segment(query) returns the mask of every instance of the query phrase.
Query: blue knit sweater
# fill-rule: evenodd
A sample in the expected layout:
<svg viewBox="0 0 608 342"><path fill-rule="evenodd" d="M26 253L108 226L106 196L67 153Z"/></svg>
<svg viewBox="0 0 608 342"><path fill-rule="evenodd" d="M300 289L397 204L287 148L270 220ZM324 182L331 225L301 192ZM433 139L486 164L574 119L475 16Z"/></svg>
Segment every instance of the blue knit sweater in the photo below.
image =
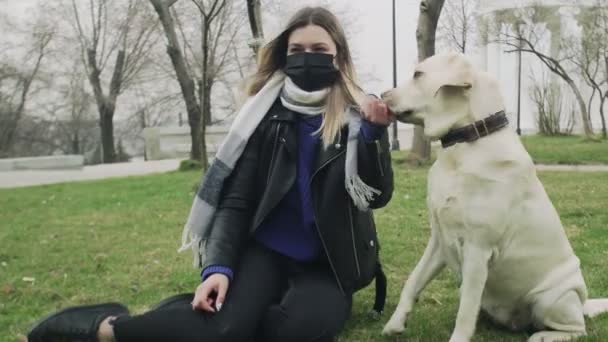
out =
<svg viewBox="0 0 608 342"><path fill-rule="evenodd" d="M254 238L266 247L284 255L299 261L309 261L315 259L321 251L321 244L316 228L309 183L312 175L317 146L320 142L320 138L312 134L319 129L322 122L322 115L313 116L298 115L297 125L298 137L298 155L296 180L285 196L271 212L257 229ZM365 141L371 142L380 138L385 127L363 120L360 133ZM201 275L203 280L213 273L222 273L232 279L234 275L233 270L222 265L212 265L204 269Z"/></svg>

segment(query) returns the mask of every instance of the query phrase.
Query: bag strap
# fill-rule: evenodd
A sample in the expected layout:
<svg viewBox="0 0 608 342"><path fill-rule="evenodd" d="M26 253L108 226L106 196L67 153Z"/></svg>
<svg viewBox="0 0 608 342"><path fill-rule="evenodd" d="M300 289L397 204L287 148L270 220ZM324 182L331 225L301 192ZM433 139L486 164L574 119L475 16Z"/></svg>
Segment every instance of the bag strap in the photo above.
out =
<svg viewBox="0 0 608 342"><path fill-rule="evenodd" d="M387 279L379 259L376 263L375 276L375 300L373 308L373 313L378 316L379 316L383 313L385 305L387 292Z"/></svg>

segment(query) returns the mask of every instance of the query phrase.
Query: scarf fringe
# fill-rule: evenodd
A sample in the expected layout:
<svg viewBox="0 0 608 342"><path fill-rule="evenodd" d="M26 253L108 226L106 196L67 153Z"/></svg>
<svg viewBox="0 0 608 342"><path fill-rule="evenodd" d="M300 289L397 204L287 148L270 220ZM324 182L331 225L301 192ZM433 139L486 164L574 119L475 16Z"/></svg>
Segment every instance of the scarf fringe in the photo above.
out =
<svg viewBox="0 0 608 342"><path fill-rule="evenodd" d="M178 253L184 252L189 249L192 250L193 256L193 267L202 267L203 258L202 257L204 254L204 245L200 236L196 236L189 225L185 225L182 234L182 246L178 249Z"/></svg>
<svg viewBox="0 0 608 342"><path fill-rule="evenodd" d="M346 189L358 209L365 211L369 209L369 203L373 200L375 195L380 195L381 191L374 188L368 185L357 175L352 175L354 176L346 177L345 181Z"/></svg>

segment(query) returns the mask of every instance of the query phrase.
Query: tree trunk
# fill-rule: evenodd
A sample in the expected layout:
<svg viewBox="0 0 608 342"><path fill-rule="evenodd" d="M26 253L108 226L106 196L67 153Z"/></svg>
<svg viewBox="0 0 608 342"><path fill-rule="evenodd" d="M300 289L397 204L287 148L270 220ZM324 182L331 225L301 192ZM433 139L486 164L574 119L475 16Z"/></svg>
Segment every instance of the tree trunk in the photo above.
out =
<svg viewBox="0 0 608 342"><path fill-rule="evenodd" d="M584 132L587 137L593 136L593 129L589 117L585 101L579 89L573 80L567 79L566 81L575 95L579 106L579 110L581 111L581 117L582 119Z"/></svg>
<svg viewBox="0 0 608 342"><path fill-rule="evenodd" d="M210 27L211 23L202 12L201 14L202 42L201 41L203 61L203 67L201 79L199 82L199 99L202 118L201 123L201 136L205 138L206 132L206 127L212 124L211 106L210 99L211 88L210 86L211 80L209 52ZM203 170L207 171L208 165L208 160L206 144L204 138L201 142L201 163Z"/></svg>
<svg viewBox="0 0 608 342"><path fill-rule="evenodd" d="M22 78L23 86L17 107L14 111L9 104L6 113L0 113L0 157L9 157L13 146L19 123L24 112L29 92L32 84L39 70L43 59L45 55L45 49L49 41L41 45L40 52L38 56L33 70L31 74Z"/></svg>
<svg viewBox="0 0 608 342"><path fill-rule="evenodd" d="M202 66L203 64L201 80L199 83L199 99L201 103L200 106L203 118L203 125L208 126L212 124L211 107L208 100L210 99L209 90L209 84L211 80L210 66L209 49L209 43L210 27L211 23L207 20L203 14L201 14L202 24L202 40L201 44L202 48ZM206 130L203 126L202 131Z"/></svg>
<svg viewBox="0 0 608 342"><path fill-rule="evenodd" d="M608 92L605 96L601 96L600 105L600 115L602 126L602 136L604 139L608 138L606 123L606 121L604 113L604 105L605 101L608 96Z"/></svg>
<svg viewBox="0 0 608 342"><path fill-rule="evenodd" d="M597 91L597 87L596 87L592 84L587 84L591 87L592 91L592 92L587 103L587 111L589 114L590 115L592 111L592 106L595 95ZM600 97L602 96L601 92L599 93Z"/></svg>
<svg viewBox="0 0 608 342"><path fill-rule="evenodd" d="M0 158L9 157L11 154L11 150L13 145L14 139L15 134L18 126L19 116L16 117L14 113L9 109L7 112L0 115Z"/></svg>
<svg viewBox="0 0 608 342"><path fill-rule="evenodd" d="M196 160L203 160L201 152L201 147L205 143L204 136L201 132L201 109L196 99L195 86L193 79L189 74L179 43L175 30L174 22L169 11L169 6L173 4L176 0L168 0L168 2L161 0L150 0L150 1L158 15L167 39L167 52L173 65L186 107L191 133L191 145L190 158Z"/></svg>
<svg viewBox="0 0 608 342"><path fill-rule="evenodd" d="M604 93L600 93L601 100L600 103L600 113L602 125L602 135L604 139L608 138L606 125L606 121L604 113L604 104L606 100L608 97L608 91ZM608 57L604 58L605 67L604 71L605 73L606 80L608 83Z"/></svg>
<svg viewBox="0 0 608 342"><path fill-rule="evenodd" d="M260 0L247 0L247 5L248 15L251 31L253 36L253 40L250 46L253 50L257 57L258 52L261 47L264 36L263 31L262 21L261 14L261 7Z"/></svg>
<svg viewBox="0 0 608 342"><path fill-rule="evenodd" d="M100 123L102 147L103 153L102 157L103 157L102 163L112 163L116 162L116 155L114 143L113 126L113 111L107 110L101 113Z"/></svg>
<svg viewBox="0 0 608 342"><path fill-rule="evenodd" d="M204 118L208 116L210 117L211 110L210 95L211 89L203 81L199 81L199 94L200 104ZM208 166L208 161L206 144L202 143L200 149L202 158L201 159L201 163L203 170L207 170ZM201 136L206 136L206 127L208 126L205 120L201 120L200 125Z"/></svg>
<svg viewBox="0 0 608 342"><path fill-rule="evenodd" d="M418 50L418 58L420 62L435 54L435 36L439 17L445 0L422 0L420 6L420 14L416 34ZM410 159L417 160L421 162L430 160L431 149L429 140L424 135L424 131L423 127L415 126L414 131L413 141Z"/></svg>
<svg viewBox="0 0 608 342"><path fill-rule="evenodd" d="M93 89L94 94L98 109L100 129L101 133L101 142L103 151L101 163L112 163L116 162L116 157L113 132L113 118L115 111L115 107L118 96L120 93L126 55L124 50L119 50L117 54L116 61L110 85L109 95L107 96L104 94L101 86L100 71L97 65L96 56L96 51L90 48L87 52L87 60L90 71L89 76L89 81Z"/></svg>
<svg viewBox="0 0 608 342"><path fill-rule="evenodd" d="M188 121L190 128L191 140L191 144L190 159L203 161L202 155L201 146L203 146L201 137L203 136L201 130L201 122L200 115L194 117L188 114Z"/></svg>
<svg viewBox="0 0 608 342"><path fill-rule="evenodd" d="M73 137L72 138L71 149L71 153L76 155L80 154L80 140L78 131L76 132L75 132Z"/></svg>

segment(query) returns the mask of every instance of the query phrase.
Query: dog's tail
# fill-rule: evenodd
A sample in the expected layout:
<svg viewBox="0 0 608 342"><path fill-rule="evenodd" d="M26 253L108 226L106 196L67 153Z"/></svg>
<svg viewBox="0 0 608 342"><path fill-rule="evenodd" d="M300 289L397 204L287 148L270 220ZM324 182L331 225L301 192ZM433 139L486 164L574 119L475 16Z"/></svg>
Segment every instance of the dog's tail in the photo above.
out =
<svg viewBox="0 0 608 342"><path fill-rule="evenodd" d="M584 303L584 307L583 309L584 315L591 318L603 313L608 313L608 298L601 299L589 299Z"/></svg>

